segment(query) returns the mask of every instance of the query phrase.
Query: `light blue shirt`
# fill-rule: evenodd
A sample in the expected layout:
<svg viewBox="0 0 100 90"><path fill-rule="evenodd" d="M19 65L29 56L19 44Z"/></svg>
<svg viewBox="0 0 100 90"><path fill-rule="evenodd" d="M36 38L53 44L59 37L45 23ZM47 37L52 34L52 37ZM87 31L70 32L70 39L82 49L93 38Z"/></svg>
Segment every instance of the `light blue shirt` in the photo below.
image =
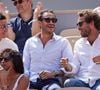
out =
<svg viewBox="0 0 100 90"><path fill-rule="evenodd" d="M23 58L25 70L25 73L29 76L31 81L36 82L36 78L40 77L39 76L38 73L44 70L51 71L56 71L60 70L61 66L60 65L60 61L62 57L67 58L70 60L74 59L73 58L73 55L71 47L68 41L69 40L65 40L67 39L60 36L54 34L52 39L47 42L44 48L43 45L39 37L39 34L36 35L27 40L27 42L26 42L23 54Z"/></svg>

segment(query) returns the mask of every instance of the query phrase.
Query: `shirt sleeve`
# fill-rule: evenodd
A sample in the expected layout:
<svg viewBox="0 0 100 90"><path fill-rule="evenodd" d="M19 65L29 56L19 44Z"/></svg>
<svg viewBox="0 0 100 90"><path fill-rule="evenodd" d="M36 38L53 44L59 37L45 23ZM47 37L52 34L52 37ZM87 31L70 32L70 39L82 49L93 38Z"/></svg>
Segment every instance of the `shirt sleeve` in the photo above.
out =
<svg viewBox="0 0 100 90"><path fill-rule="evenodd" d="M29 77L30 75L30 65L31 61L29 53L29 43L30 43L28 39L25 44L24 50L23 53L23 58L24 68L25 72L24 70L25 74L27 74Z"/></svg>
<svg viewBox="0 0 100 90"><path fill-rule="evenodd" d="M67 53L67 57L69 61L69 64L71 64L72 67L72 71L69 72L69 71L66 71L64 68L61 68L62 71L66 74L76 74L78 71L80 66L80 63L78 59L78 53L77 53L77 48L74 49L74 55L73 54L71 46L68 40L66 40L66 44L65 44L66 45L65 47L64 50ZM67 44L67 45L66 44Z"/></svg>
<svg viewBox="0 0 100 90"><path fill-rule="evenodd" d="M72 48L68 40L65 38L63 42L62 51L62 57L67 58L68 58L69 62L73 61L73 55Z"/></svg>

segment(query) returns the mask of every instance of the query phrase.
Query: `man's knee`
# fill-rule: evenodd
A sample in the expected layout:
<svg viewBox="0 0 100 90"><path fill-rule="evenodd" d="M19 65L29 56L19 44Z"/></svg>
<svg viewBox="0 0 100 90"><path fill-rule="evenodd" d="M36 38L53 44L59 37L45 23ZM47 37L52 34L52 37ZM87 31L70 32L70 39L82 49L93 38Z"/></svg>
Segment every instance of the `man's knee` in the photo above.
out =
<svg viewBox="0 0 100 90"><path fill-rule="evenodd" d="M65 87L69 87L73 85L71 85L71 81L72 80L68 79L66 81L65 79L64 86Z"/></svg>

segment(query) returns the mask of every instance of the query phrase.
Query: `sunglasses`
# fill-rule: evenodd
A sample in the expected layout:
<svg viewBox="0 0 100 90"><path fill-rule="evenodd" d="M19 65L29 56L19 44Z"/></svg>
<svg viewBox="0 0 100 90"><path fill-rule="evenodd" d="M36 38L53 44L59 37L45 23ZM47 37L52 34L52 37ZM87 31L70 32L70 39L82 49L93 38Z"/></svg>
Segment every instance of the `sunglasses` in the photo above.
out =
<svg viewBox="0 0 100 90"><path fill-rule="evenodd" d="M17 4L22 4L23 0L17 0L19 1L13 0L12 0L15 7Z"/></svg>
<svg viewBox="0 0 100 90"><path fill-rule="evenodd" d="M7 58L0 57L0 64L3 60L3 62L8 62L10 60Z"/></svg>
<svg viewBox="0 0 100 90"><path fill-rule="evenodd" d="M85 21L81 21L77 23L77 26L81 27Z"/></svg>
<svg viewBox="0 0 100 90"><path fill-rule="evenodd" d="M7 30L8 26L6 25L2 25L1 27L0 25L0 29Z"/></svg>
<svg viewBox="0 0 100 90"><path fill-rule="evenodd" d="M50 23L52 20L52 23L56 23L57 22L57 18L43 18L44 21L48 23Z"/></svg>

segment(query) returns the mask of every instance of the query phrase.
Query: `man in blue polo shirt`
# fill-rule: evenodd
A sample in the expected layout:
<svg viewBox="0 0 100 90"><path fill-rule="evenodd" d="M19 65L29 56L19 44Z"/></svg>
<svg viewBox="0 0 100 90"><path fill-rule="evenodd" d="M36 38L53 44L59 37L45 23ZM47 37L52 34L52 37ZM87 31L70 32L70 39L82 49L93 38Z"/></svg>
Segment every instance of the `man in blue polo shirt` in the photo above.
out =
<svg viewBox="0 0 100 90"><path fill-rule="evenodd" d="M41 4L39 3L36 8L35 10L32 10L32 0L12 0L14 5L15 7L16 5L16 8L19 14L14 18L11 19L9 25L10 26L8 32L8 37L13 40L15 41L15 42L18 46L20 53L23 53L23 50L25 42L28 38L40 31L38 22L37 18L39 13L41 9ZM32 23L33 21L34 23L34 24ZM34 15L33 14L34 11Z"/></svg>

